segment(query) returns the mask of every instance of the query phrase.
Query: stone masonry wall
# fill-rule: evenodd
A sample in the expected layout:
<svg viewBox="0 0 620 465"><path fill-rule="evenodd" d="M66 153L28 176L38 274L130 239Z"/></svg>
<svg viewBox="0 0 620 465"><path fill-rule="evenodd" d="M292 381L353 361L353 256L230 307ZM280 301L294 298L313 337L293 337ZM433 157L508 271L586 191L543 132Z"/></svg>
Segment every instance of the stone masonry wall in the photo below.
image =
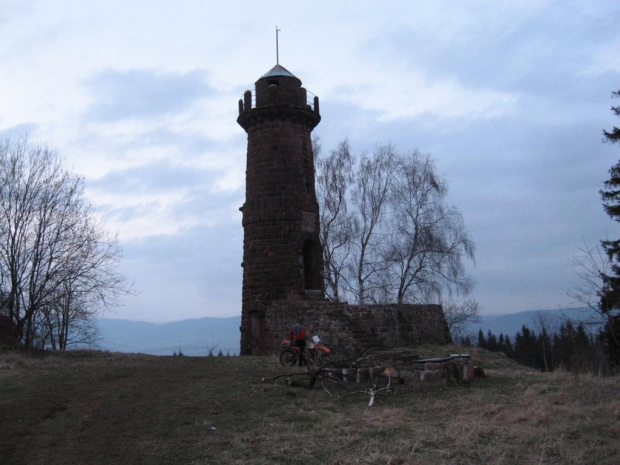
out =
<svg viewBox="0 0 620 465"><path fill-rule="evenodd" d="M319 220L317 199L314 193L314 182L313 159L309 128L289 121L277 120L254 125L250 128L248 138L248 155L246 179L246 200L243 207L244 255L243 302L246 306L258 301L263 302L274 300L301 299L307 285L304 273L303 248L306 240L318 245ZM313 260L315 264L311 281L322 283L322 250L315 246Z"/></svg>
<svg viewBox="0 0 620 465"><path fill-rule="evenodd" d="M283 301L274 303L267 308L265 314L266 346L274 352L279 349L281 340L288 338L288 333L298 316L302 317L307 330L313 325L317 329L311 334L318 334L324 343L333 348L342 348L353 351L369 347L382 348L409 346L425 343L446 344L451 341L450 335L442 308L438 305L419 305L403 304L381 305L362 305L334 304L326 302Z"/></svg>

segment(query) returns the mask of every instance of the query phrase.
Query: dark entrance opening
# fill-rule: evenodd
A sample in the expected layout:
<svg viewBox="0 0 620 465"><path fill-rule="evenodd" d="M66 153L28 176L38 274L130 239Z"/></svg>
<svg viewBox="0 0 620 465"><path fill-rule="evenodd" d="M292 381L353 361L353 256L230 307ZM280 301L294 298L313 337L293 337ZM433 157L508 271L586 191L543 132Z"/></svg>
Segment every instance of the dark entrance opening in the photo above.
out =
<svg viewBox="0 0 620 465"><path fill-rule="evenodd" d="M320 272L317 268L319 261L317 258L317 253L320 253L320 249L314 241L308 238L303 245L303 258L304 274L305 290L316 290L321 289L321 284L319 281Z"/></svg>

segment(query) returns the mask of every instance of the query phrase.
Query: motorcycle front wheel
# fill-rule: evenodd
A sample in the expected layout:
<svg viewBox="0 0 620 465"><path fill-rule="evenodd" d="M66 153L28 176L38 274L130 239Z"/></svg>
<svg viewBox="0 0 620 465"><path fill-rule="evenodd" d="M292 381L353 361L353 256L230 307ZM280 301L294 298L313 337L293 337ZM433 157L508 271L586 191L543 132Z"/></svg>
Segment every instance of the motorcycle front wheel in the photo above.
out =
<svg viewBox="0 0 620 465"><path fill-rule="evenodd" d="M291 349L286 349L281 352L280 357L280 361L283 366L294 366L297 362L297 354Z"/></svg>

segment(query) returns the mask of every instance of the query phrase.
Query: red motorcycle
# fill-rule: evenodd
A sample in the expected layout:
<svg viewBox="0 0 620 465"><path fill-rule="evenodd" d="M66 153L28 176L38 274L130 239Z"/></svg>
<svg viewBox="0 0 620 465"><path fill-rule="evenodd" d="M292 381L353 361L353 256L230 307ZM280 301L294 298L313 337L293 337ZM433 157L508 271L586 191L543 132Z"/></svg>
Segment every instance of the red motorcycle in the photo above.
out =
<svg viewBox="0 0 620 465"><path fill-rule="evenodd" d="M321 365L325 363L329 360L329 355L331 351L327 346L321 344L320 338L315 335L312 340L306 341L306 349L302 352L299 347L292 345L290 340L286 339L282 341L281 346L282 350L280 354L280 360L283 366L294 366L299 363L299 366L306 365Z"/></svg>

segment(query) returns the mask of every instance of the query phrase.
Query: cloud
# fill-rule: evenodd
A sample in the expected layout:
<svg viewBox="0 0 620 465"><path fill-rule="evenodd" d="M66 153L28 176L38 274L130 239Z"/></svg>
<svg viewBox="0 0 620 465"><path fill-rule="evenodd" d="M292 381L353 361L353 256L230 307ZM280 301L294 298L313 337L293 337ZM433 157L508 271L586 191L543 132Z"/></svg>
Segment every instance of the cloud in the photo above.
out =
<svg viewBox="0 0 620 465"><path fill-rule="evenodd" d="M418 73L404 71L391 75L388 86L384 79L369 78L365 81L358 81L356 87L341 87L332 91L327 97L355 103L362 109L379 112L379 121L391 121L402 118L435 115L448 119L466 118L471 119L491 119L511 112L518 100L517 96L489 89L473 88L466 88L456 81L447 79L434 81L429 81Z"/></svg>
<svg viewBox="0 0 620 465"><path fill-rule="evenodd" d="M216 169L208 169L187 165L179 165L165 160L119 171L113 171L99 179L89 181L87 186L89 198L96 204L111 228L119 233L121 240L125 242L136 241L146 237L176 235L199 226L204 228L223 227L240 222L240 214L238 208L243 202L243 191L239 189L219 189L222 172Z"/></svg>
<svg viewBox="0 0 620 465"><path fill-rule="evenodd" d="M121 171L113 171L99 179L91 181L89 185L94 189L107 191L120 195L138 195L146 193L163 192L170 192L187 188L203 183L207 180L204 173L189 166L177 166L166 160L161 161L138 167L134 167Z"/></svg>
<svg viewBox="0 0 620 465"><path fill-rule="evenodd" d="M2 7L0 11L0 27L4 27L11 24L17 18L23 17L25 13L30 12L32 7L27 3L33 3L25 1L20 3L14 2L3 2Z"/></svg>
<svg viewBox="0 0 620 465"><path fill-rule="evenodd" d="M446 176L450 189L448 202L457 206L462 213L468 230L477 244L477 265L469 268L478 285L473 296L479 298L487 311L506 311L574 304L565 293L572 278L571 265L574 256L583 243L596 244L605 229L611 230L614 226L603 213L598 192L617 153L617 147L601 143L602 128L610 127L609 94L607 90L589 101L565 99L553 105L541 98L525 97L524 108L517 113L491 119L464 119L449 121L438 115L401 118L388 122L376 120L373 114L360 111L350 104L330 101L322 105L323 120L317 131L322 135L324 152L331 150L339 140L348 137L355 153L372 149L377 144L392 143L401 151L417 149L434 157L440 173ZM594 81L588 77L584 91L590 92Z"/></svg>
<svg viewBox="0 0 620 465"><path fill-rule="evenodd" d="M18 125L4 129L0 129L0 140L7 139L12 139L22 137L27 137L32 134L36 131L39 125L35 123L23 123Z"/></svg>
<svg viewBox="0 0 620 465"><path fill-rule="evenodd" d="M618 18L619 13L610 15L608 10L600 12L602 3L586 4L570 2L571 14L567 14L567 5L554 2L520 2L509 7L486 2L485 6L457 5L447 11L438 12L439 8L430 7L411 17L405 16L398 20L387 31L369 36L364 49L368 60L377 67L385 70L384 77L400 67L434 85L430 87L428 95L439 104L443 101L442 92L448 101L452 101L456 111L460 107L470 110L472 114L488 112L488 102L510 104L511 111L527 104L527 95L546 102L570 100L572 104L588 101L597 85L593 75L607 69L617 69L615 55L609 53L614 44L620 43L620 37L609 16ZM469 103L482 96L478 110ZM417 86L414 79L411 86L413 92ZM418 103L412 98L411 104L414 108ZM503 102L501 96L512 98ZM407 97L401 92L403 100Z"/></svg>
<svg viewBox="0 0 620 465"><path fill-rule="evenodd" d="M195 70L182 73L166 72L154 70L137 69L125 71L105 69L82 81L95 97L93 104L89 107L87 117L102 121L116 121L130 119L149 119L180 112L189 109L198 100L209 96L213 92L206 83L204 70Z"/></svg>
<svg viewBox="0 0 620 465"><path fill-rule="evenodd" d="M199 227L191 229L175 236L165 236L151 237L124 245L124 260L122 265L126 274L135 280L135 287L139 295L125 299L127 309L122 312L124 318L161 322L208 316L232 316L240 314L241 304L241 294L243 230L240 221L236 225L214 229Z"/></svg>
<svg viewBox="0 0 620 465"><path fill-rule="evenodd" d="M316 130L327 152L346 136L357 153L389 141L403 151L416 149L431 154L450 185L449 202L459 208L478 247L477 268L471 268L478 285L474 295L488 311L521 310L561 302L574 250L586 240L592 245L605 236L617 237L616 225L602 213L598 190L618 156L618 147L601 144L601 130L619 124L610 111L610 92L618 88L620 7L607 0L577 1L526 0L504 4L488 0L416 2L397 0L384 7L370 1L297 4L282 2L268 7L250 2L239 5L193 1L190 9L172 5L153 7L143 1L95 5L71 0L61 9L56 2L29 2L0 10L0 51L5 71L0 76L0 128L7 128L0 136L26 133L51 140L68 159L68 165L86 176L89 200L100 207L112 230L118 230L126 252L125 265L144 292L126 303L145 319L172 320L203 315L240 304L242 235L238 207L243 201L246 135L236 123L238 97L274 64L273 19L280 18L280 61L320 97L323 120Z"/></svg>

